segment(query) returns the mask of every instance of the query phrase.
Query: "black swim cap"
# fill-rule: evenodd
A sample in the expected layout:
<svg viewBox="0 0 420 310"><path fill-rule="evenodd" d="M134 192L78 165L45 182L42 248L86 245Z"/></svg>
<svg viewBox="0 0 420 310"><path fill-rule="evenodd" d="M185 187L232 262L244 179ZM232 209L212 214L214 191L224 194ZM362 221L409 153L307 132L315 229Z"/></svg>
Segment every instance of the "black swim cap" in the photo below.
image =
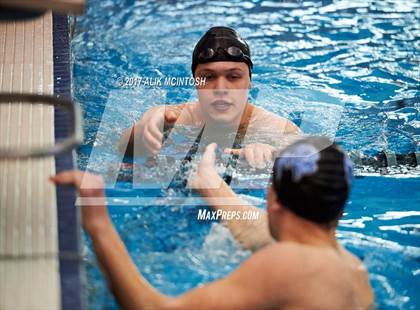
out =
<svg viewBox="0 0 420 310"><path fill-rule="evenodd" d="M202 64L210 62L223 61L227 61L244 62L248 65L250 74L253 67L249 46L239 35L234 29L222 26L210 28L197 43L194 49L192 57L192 65L191 67L193 76L195 76L195 71L198 64Z"/></svg>
<svg viewBox="0 0 420 310"><path fill-rule="evenodd" d="M330 142L327 138L321 137L309 137L301 140L291 145L281 152L275 162L273 169L273 186L276 192L279 202L291 211L299 216L316 223L329 223L338 219L342 214L351 187L352 171L352 165L348 156L335 144Z"/></svg>

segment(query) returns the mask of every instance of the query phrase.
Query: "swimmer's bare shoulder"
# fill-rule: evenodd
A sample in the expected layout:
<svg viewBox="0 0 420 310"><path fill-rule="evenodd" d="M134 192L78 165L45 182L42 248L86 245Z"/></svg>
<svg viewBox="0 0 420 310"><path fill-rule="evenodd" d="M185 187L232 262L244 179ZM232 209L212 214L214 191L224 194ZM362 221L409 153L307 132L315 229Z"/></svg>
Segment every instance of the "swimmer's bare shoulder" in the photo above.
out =
<svg viewBox="0 0 420 310"><path fill-rule="evenodd" d="M176 124L181 125L186 125L195 126L202 125L203 122L203 118L199 108L198 102L194 101L190 102L185 102L180 104L172 105L167 105L166 108L168 110L172 109L178 112L179 116L176 122Z"/></svg>
<svg viewBox="0 0 420 310"><path fill-rule="evenodd" d="M330 247L310 246L292 242L278 242L264 248L257 252L264 264L261 264L260 275L264 280L264 296L278 296L273 302L277 305L273 308L290 309L315 309L367 309L375 300L368 279L366 270L361 261L345 250L341 248L338 252Z"/></svg>
<svg viewBox="0 0 420 310"><path fill-rule="evenodd" d="M281 287L282 309L295 308L336 309L338 304L343 309L365 309L375 301L369 282L367 272L360 260L341 247L338 251L328 247L312 246L304 245L292 242L279 242L271 246L272 266L270 275L275 279L275 286ZM281 268L275 268L281 264Z"/></svg>
<svg viewBox="0 0 420 310"><path fill-rule="evenodd" d="M369 277L368 272L364 264L359 258L348 251L341 247L340 249L344 255L343 255L350 272L352 278L352 282L354 286L354 288L361 300L362 308L366 310L369 306L374 305L374 294L369 282Z"/></svg>
<svg viewBox="0 0 420 310"><path fill-rule="evenodd" d="M257 130L269 129L270 130L275 130L284 134L300 134L301 132L299 128L291 121L286 118L280 116L266 110L260 107L253 105L252 104L253 110L250 124L252 129ZM269 128L266 127L269 126Z"/></svg>

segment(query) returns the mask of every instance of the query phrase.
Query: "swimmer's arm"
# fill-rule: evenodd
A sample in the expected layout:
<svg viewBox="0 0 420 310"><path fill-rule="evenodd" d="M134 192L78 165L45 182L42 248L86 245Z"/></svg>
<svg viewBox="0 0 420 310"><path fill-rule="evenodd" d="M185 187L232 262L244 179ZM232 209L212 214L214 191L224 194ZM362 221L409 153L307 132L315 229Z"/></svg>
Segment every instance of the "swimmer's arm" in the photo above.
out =
<svg viewBox="0 0 420 310"><path fill-rule="evenodd" d="M122 135L119 142L118 149L121 153L125 153L128 149L130 154L134 153L139 156L144 156L149 154L148 150L159 150L161 146L163 136L163 132L164 121L168 124L172 124L176 122L183 124L188 124L190 121L190 116L189 109L183 109L186 107L186 103L175 105L165 105L153 107L144 113L140 120L136 122L133 126L125 130ZM133 153L134 147L134 140L136 140L136 149Z"/></svg>
<svg viewBox="0 0 420 310"><path fill-rule="evenodd" d="M197 191L208 203L211 208L216 211L223 211L248 212L256 211L260 215L256 220L227 219L222 223L230 230L233 235L244 248L254 251L274 241L271 236L269 230L267 217L265 212L255 207L250 205L235 194L232 189L228 186L220 176L215 168L215 151L217 147L215 143L208 145L197 168L197 172L189 179L189 186Z"/></svg>
<svg viewBox="0 0 420 310"><path fill-rule="evenodd" d="M288 120L286 122L286 128L285 133L288 134L294 134L298 135L302 134L302 132L300 128L295 124L292 121Z"/></svg>
<svg viewBox="0 0 420 310"><path fill-rule="evenodd" d="M223 180L219 175L215 175L208 178L220 183L220 187L216 188L211 185L207 186L203 185L201 189L197 189L200 194L208 202L210 207L214 210L229 211L238 211L241 215L245 212L257 212L259 215L257 219L249 220L236 219L224 220L223 223L231 232L234 237L241 245L245 249L255 251L269 244L274 243L274 240L269 231L268 221L266 212L256 207L251 205L239 197Z"/></svg>
<svg viewBox="0 0 420 310"><path fill-rule="evenodd" d="M145 112L143 116L131 127L124 130L122 134L118 145L118 149L121 153L125 153L127 149L133 149L134 143L134 137L140 137L142 136L145 124L157 113L164 113L165 109L165 106L157 106L152 108ZM140 156L146 155L146 149L143 145L139 145L136 151ZM142 144L142 139L138 139L137 143Z"/></svg>
<svg viewBox="0 0 420 310"><path fill-rule="evenodd" d="M62 185L73 185L78 189L82 204L81 209L83 227L90 236L99 263L118 302L123 309L161 309L165 308L167 303L173 299L160 293L151 286L141 275L132 261L123 243L114 227L105 204L104 180L101 177L75 170L71 171L65 171L49 178L52 182ZM96 204L92 205L93 200Z"/></svg>
<svg viewBox="0 0 420 310"><path fill-rule="evenodd" d="M270 280L267 275L272 273L273 259L275 254L272 247L264 249L253 255L236 270L225 278L195 289L175 298L164 295L151 286L137 270L117 232L110 220L93 230L89 231L97 257L106 275L112 290L122 309L160 309L164 310L203 309L261 309L272 308L272 305L279 305L283 297L281 293L282 284L277 282L279 277ZM287 273L279 264L278 260L274 260L276 272L282 273L283 278L287 279Z"/></svg>
<svg viewBox="0 0 420 310"><path fill-rule="evenodd" d="M244 148L236 151L240 156L244 155L248 162L254 167L258 167L258 165L252 164L254 160L262 157L257 155L262 152L265 158L274 158L278 152L282 150L286 146L301 138L302 132L299 127L295 125L292 121L260 108L255 108L255 115L244 139ZM251 151L254 146L254 155ZM249 148L248 153L246 148Z"/></svg>
<svg viewBox="0 0 420 310"><path fill-rule="evenodd" d="M160 293L147 282L141 275L132 261L124 245L110 220L108 222L88 231L97 257L102 269L105 274L112 291L122 309L164 309L168 303L173 299Z"/></svg>

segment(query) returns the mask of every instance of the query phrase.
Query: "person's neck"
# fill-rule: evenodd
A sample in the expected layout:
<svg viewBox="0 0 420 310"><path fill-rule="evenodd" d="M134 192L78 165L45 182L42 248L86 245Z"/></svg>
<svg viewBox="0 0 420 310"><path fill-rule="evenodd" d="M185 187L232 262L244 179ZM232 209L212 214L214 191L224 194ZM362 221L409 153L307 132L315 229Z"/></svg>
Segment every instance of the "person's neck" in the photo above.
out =
<svg viewBox="0 0 420 310"><path fill-rule="evenodd" d="M279 226L278 236L281 236L279 241L286 242L293 242L307 245L320 246L326 246L338 249L339 245L336 239L335 232L335 227L329 228L323 227L317 224L304 219L295 215L288 211L282 218Z"/></svg>

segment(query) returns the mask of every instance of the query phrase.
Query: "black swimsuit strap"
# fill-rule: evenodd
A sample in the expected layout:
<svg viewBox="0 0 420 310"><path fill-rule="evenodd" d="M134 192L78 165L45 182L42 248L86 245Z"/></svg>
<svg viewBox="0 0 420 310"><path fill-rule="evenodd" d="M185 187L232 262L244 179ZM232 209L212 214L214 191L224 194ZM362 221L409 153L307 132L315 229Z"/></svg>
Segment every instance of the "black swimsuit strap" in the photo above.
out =
<svg viewBox="0 0 420 310"><path fill-rule="evenodd" d="M187 168L185 168L192 160L198 151L199 147L205 127L204 125L188 152L182 161L179 169L174 176L171 181L168 188L180 187L185 188L188 182L185 176ZM253 105L247 104L241 118L241 121L235 137L233 145L233 149L241 148L243 141L245 135L249 125L251 118L253 110ZM232 154L226 166L225 172L223 176L223 180L229 185L232 180L232 172L235 168L239 159L239 155L235 154ZM180 180L181 184L178 184Z"/></svg>
<svg viewBox="0 0 420 310"><path fill-rule="evenodd" d="M200 141L201 141L203 133L204 133L205 126L203 126L190 149L189 150L179 166L179 168L169 184L168 188L180 187L185 188L187 185L188 180L185 176L188 169L187 167L188 163L190 163L198 151ZM181 182L181 184L178 183L179 179Z"/></svg>
<svg viewBox="0 0 420 310"><path fill-rule="evenodd" d="M241 119L241 122L237 131L233 145L233 149L238 149L242 147L242 144L251 119L253 110L253 105L247 104L244 112ZM229 186L232 180L232 174L237 165L240 156L236 154L231 154L230 158L226 166L225 172L223 176L223 179Z"/></svg>

